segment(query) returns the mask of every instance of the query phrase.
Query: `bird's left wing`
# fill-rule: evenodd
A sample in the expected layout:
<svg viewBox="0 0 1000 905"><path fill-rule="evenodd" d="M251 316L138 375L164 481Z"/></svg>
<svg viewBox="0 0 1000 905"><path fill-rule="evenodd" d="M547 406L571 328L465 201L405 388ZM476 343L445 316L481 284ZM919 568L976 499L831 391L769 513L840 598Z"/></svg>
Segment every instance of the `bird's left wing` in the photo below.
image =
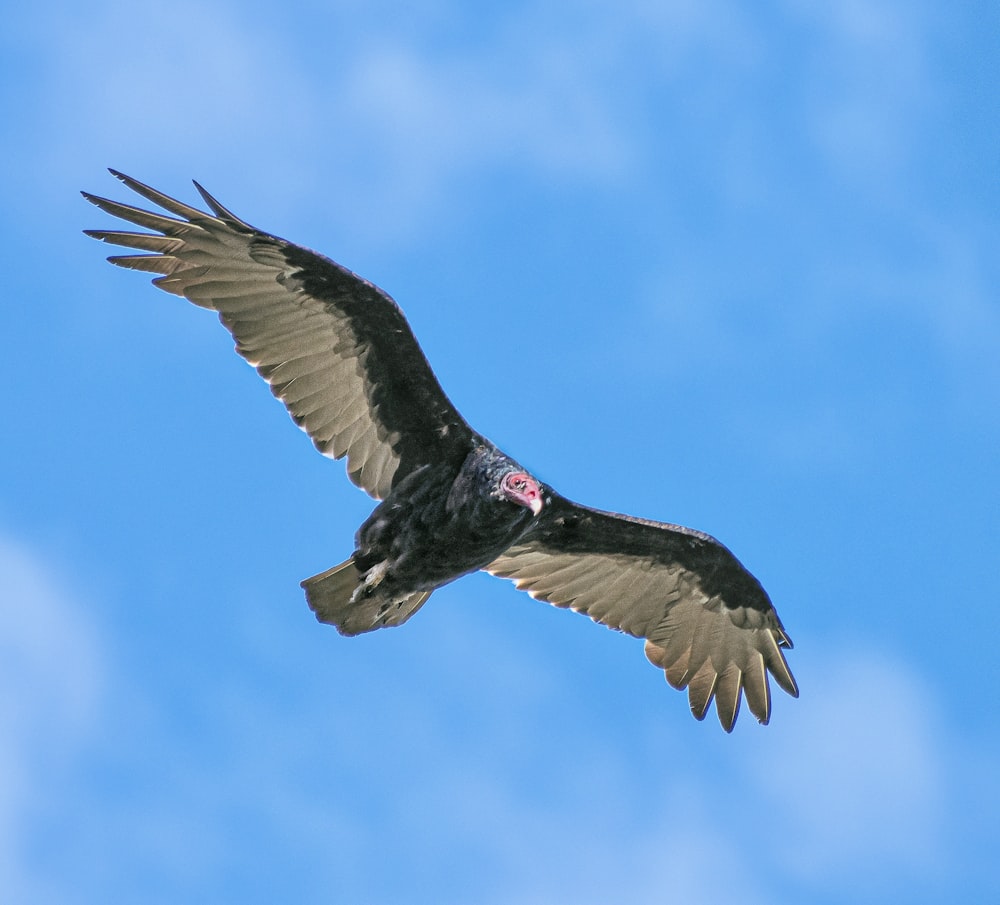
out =
<svg viewBox="0 0 1000 905"><path fill-rule="evenodd" d="M152 282L160 288L216 312L235 339L237 352L253 365L323 455L346 459L350 478L376 498L384 498L392 487L424 465L465 458L473 432L444 394L399 307L384 291L321 255L254 228L231 213L196 184L212 213L200 211L112 170L124 184L173 216L166 216L84 193L84 197L106 212L153 232L86 230L89 236L144 253L109 257L115 265L160 275Z"/></svg>
<svg viewBox="0 0 1000 905"><path fill-rule="evenodd" d="M768 597L758 582L724 546L705 534L680 527L587 508L573 503L546 488L546 505L527 533L486 568L490 573L508 579L535 598L580 612L611 628L646 639L645 651L651 662L663 669L670 684L679 689L688 688L691 711L702 720L714 696L720 721L727 732L733 728L743 693L754 716L764 724L770 717L769 672L786 692L797 697L798 689L781 650L792 645Z"/></svg>

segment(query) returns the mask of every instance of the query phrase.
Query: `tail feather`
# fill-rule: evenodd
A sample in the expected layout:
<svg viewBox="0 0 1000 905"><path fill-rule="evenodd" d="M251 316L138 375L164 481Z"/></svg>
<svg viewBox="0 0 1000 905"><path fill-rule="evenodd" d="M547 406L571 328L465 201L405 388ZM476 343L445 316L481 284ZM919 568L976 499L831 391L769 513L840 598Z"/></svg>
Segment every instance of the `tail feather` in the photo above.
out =
<svg viewBox="0 0 1000 905"><path fill-rule="evenodd" d="M352 558L342 563L305 580L301 584L305 591L308 604L315 614L318 621L335 626L342 635L352 636L380 628L400 625L416 612L432 592L416 592L401 599L387 601L376 592L370 596L359 596L358 600L352 600L355 590L364 583L363 576L355 566Z"/></svg>

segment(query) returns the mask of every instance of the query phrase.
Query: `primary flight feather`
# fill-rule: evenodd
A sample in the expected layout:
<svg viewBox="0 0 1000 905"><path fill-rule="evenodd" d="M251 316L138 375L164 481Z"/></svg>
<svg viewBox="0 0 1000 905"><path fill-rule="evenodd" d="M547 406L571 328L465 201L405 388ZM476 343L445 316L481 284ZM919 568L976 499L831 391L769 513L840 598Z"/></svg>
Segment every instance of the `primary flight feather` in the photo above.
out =
<svg viewBox="0 0 1000 905"><path fill-rule="evenodd" d="M89 236L141 253L109 257L116 266L155 273L154 285L217 313L236 341L236 349L258 372L323 455L346 459L349 478L381 502L356 533L354 554L344 562L301 583L316 617L347 636L404 623L441 585L480 569L511 580L535 598L588 615L595 621L645 640L645 653L676 689L687 688L692 713L702 720L714 698L722 727L732 730L743 695L756 719L766 724L771 711L768 673L792 697L799 693L782 651L793 646L763 588L725 547L708 535L687 528L591 509L563 498L469 426L443 392L399 307L386 293L328 258L248 225L194 183L211 212L203 212L112 170L127 187L165 211L166 215L82 193L101 210L149 231L86 230Z"/></svg>

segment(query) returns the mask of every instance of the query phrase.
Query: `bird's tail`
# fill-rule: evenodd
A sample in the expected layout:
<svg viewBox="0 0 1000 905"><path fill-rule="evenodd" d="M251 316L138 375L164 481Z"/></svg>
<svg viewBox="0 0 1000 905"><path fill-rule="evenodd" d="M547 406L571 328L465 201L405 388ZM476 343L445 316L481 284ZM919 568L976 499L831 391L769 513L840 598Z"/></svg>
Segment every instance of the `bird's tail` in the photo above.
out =
<svg viewBox="0 0 1000 905"><path fill-rule="evenodd" d="M384 627L393 627L403 623L418 610L430 595L430 591L413 593L399 600L387 600L376 593L353 600L356 589L364 583L363 574L356 568L353 558L305 580L301 584L305 591L308 604L315 614L318 621L332 625L343 635L352 636Z"/></svg>

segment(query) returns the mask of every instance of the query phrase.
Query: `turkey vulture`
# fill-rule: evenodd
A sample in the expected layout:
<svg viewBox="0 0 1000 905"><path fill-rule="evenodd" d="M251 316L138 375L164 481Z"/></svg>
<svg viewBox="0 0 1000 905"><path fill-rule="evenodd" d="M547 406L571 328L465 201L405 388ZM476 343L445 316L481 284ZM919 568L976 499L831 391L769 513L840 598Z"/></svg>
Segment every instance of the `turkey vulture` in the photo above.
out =
<svg viewBox="0 0 1000 905"><path fill-rule="evenodd" d="M678 690L687 687L693 716L703 719L714 696L721 725L731 732L744 694L756 720L767 724L771 712L768 673L793 697L799 693L781 649L793 647L764 589L722 544L697 530L586 508L561 496L469 426L443 392L398 305L382 290L326 257L250 226L194 183L211 212L202 212L113 170L114 177L171 216L83 193L97 208L150 232L86 230L91 237L143 253L109 257L113 265L156 274L156 286L215 312L236 340L236 350L256 369L323 455L346 461L349 478L380 502L356 534L354 553L343 563L301 582L316 617L347 636L404 623L441 586L479 569L510 580L535 598L580 612L611 628L645 639L645 654Z"/></svg>

